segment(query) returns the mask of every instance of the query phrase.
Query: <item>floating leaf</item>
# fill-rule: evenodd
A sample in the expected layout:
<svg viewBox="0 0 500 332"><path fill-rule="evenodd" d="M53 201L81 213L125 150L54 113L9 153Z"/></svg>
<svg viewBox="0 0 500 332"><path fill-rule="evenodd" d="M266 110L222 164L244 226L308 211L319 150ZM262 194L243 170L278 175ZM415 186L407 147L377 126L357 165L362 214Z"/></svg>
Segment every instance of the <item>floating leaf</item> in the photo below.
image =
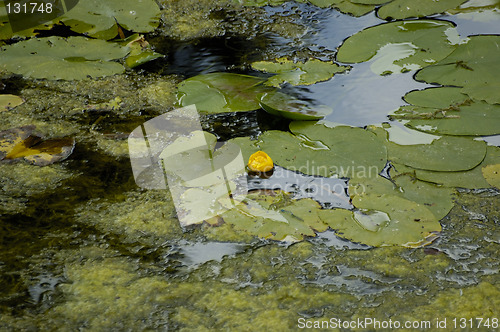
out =
<svg viewBox="0 0 500 332"><path fill-rule="evenodd" d="M44 140L40 137L33 134L35 126L26 126L12 129L0 132L0 160L5 161L10 160L23 159L34 165L41 166L45 166L66 159L73 151L76 141L72 138L57 138Z"/></svg>
<svg viewBox="0 0 500 332"><path fill-rule="evenodd" d="M483 169L488 166L500 163L500 148L492 146L487 146L487 152L485 158L479 165L472 169L467 171L451 172L432 171L416 169L400 164L394 164L394 168L390 171L392 176L395 176L399 174L408 174L423 181L434 183L449 187L456 187L472 189L487 188L491 185L483 178Z"/></svg>
<svg viewBox="0 0 500 332"><path fill-rule="evenodd" d="M124 61L129 68L133 68L145 63L161 57L163 57L163 55L153 51L149 43L145 40L144 36L138 34L134 34L123 41L121 44L126 47L130 48L130 52Z"/></svg>
<svg viewBox="0 0 500 332"><path fill-rule="evenodd" d="M413 173L401 173L398 175L396 174L389 180L380 176L369 179L351 179L349 182L349 192L352 198L357 195L364 194L381 194L392 195L400 197L427 207L435 216L439 220L445 217L454 205L453 196L455 191L448 187L444 187L421 181L415 179Z"/></svg>
<svg viewBox="0 0 500 332"><path fill-rule="evenodd" d="M346 39L339 49L337 55L337 60L346 63L357 63L367 61L377 56L378 62L376 60L372 65L372 70L377 73L384 74L400 71L414 70L428 65L442 59L452 52L454 48L448 39L447 31L455 27L451 22L434 20L414 20L412 21L400 21L387 23L365 29Z"/></svg>
<svg viewBox="0 0 500 332"><path fill-rule="evenodd" d="M261 85L265 80L258 77L228 73L211 73L209 74L200 75L187 79L179 84L177 97L179 105L184 106L195 104L198 111L209 113L248 111L259 109L260 107L257 97L260 94L270 91L270 89Z"/></svg>
<svg viewBox="0 0 500 332"><path fill-rule="evenodd" d="M460 45L450 54L445 58L434 64L419 71L416 75L416 79L430 83L437 83L443 85L457 86L464 87L462 92L466 93L472 98L496 103L500 103L499 90L494 88L500 86L500 66L498 66L498 55L500 51L500 36L494 35L481 35L479 36L471 36L468 42ZM485 86L492 87L483 90Z"/></svg>
<svg viewBox="0 0 500 332"><path fill-rule="evenodd" d="M316 158L311 159L307 164L312 168L318 168L323 167L330 170L330 175L336 174L342 177L371 177L375 176L382 171L387 161L387 151L385 146L380 141L375 134L364 129L346 126L339 126L331 128L324 124L312 123L307 121L297 122L299 121L290 123L290 130L296 135L301 137L304 141L302 144L313 151ZM316 163L314 166L310 164L313 159Z"/></svg>
<svg viewBox="0 0 500 332"><path fill-rule="evenodd" d="M500 189L500 164L497 164L493 165L489 165L483 168L482 169L482 170L484 177L488 183L492 186L498 188L496 189Z"/></svg>
<svg viewBox="0 0 500 332"><path fill-rule="evenodd" d="M389 160L397 163L401 163L414 168L421 169L439 171L460 171L469 170L481 163L486 154L486 145L484 141L477 141L464 137L444 136L429 144L401 145L389 142L388 143Z"/></svg>
<svg viewBox="0 0 500 332"><path fill-rule="evenodd" d="M440 88L432 88L408 93L404 98L410 103L418 106L403 106L390 117L395 119L410 120L404 124L411 128L435 134L480 136L500 134L500 105L492 105L482 101L472 101L466 95L461 92L460 88L444 87Z"/></svg>
<svg viewBox="0 0 500 332"><path fill-rule="evenodd" d="M159 24L160 9L154 0L142 0L138 2L135 0L110 0L106 1L92 0L86 0L84 1L79 1L75 7L58 19L66 25L70 26L72 30L79 33L83 33L95 38L99 38L108 40L114 38L118 33L118 28L117 23L122 27L130 31L145 33L153 31Z"/></svg>
<svg viewBox="0 0 500 332"><path fill-rule="evenodd" d="M6 110L21 105L24 101L19 96L8 94L3 94L5 95L0 95L0 111Z"/></svg>
<svg viewBox="0 0 500 332"><path fill-rule="evenodd" d="M376 247L398 245L415 248L428 244L433 241L441 230L441 225L432 212L424 206L397 196L389 195L364 194L353 197L353 203L359 210L355 212L340 209L332 210L321 210L318 215L342 238Z"/></svg>
<svg viewBox="0 0 500 332"><path fill-rule="evenodd" d="M396 20L414 17L423 17L441 13L451 9L455 8L468 0L441 0L437 1L433 0L421 0L417 1L413 0L395 0L386 4L379 9L377 13L378 16L383 19L394 19ZM354 2L359 2L364 3L365 0L354 0Z"/></svg>
<svg viewBox="0 0 500 332"><path fill-rule="evenodd" d="M327 226L317 214L321 211L319 204L312 199L290 200L286 198L288 194L278 191L270 195L265 195L257 193L250 193L245 200L235 208L227 211L219 216L207 221L210 224L214 225L222 222L230 224L235 230L268 239L289 242L301 241L306 236L315 236L317 232L321 232L326 230Z"/></svg>
<svg viewBox="0 0 500 332"><path fill-rule="evenodd" d="M260 100L260 104L263 109L269 113L275 115L294 120L318 120L331 113L332 109L324 105L316 106L308 102L300 100L289 95L276 91L274 92L270 92L263 95Z"/></svg>
<svg viewBox="0 0 500 332"><path fill-rule="evenodd" d="M124 67L119 63L111 61L127 56L129 48L101 40L95 40L82 37L48 37L46 38L36 38L15 43L1 48L0 66L14 73L33 78L60 79L70 80L77 79L86 79L90 77L99 77L117 74L124 72Z"/></svg>
<svg viewBox="0 0 500 332"><path fill-rule="evenodd" d="M295 62L286 58L279 58L272 62L266 61L261 61L252 63L252 68L256 70L277 74L268 79L264 84L277 87L284 83L289 83L292 85L310 85L319 82L328 80L333 77L336 73L340 73L344 72L350 68L349 66L341 66L329 61L323 61L316 59L310 59L305 62Z"/></svg>
<svg viewBox="0 0 500 332"><path fill-rule="evenodd" d="M310 3L319 7L324 8L328 7L332 7L338 10L343 13L352 15L357 17L362 16L372 11L376 6L356 3L354 1L340 0L309 0Z"/></svg>

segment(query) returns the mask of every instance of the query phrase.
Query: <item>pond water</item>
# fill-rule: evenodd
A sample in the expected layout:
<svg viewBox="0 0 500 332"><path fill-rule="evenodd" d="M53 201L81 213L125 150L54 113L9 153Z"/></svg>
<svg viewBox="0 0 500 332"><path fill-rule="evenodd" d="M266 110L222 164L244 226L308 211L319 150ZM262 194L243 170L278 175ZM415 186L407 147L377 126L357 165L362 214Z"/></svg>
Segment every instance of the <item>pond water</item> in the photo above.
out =
<svg viewBox="0 0 500 332"><path fill-rule="evenodd" d="M299 58L312 56L325 60L335 60L335 51L349 35L384 22L372 12L357 19L333 9L292 2L274 7L248 8L216 3L186 1L179 13L179 23L196 17L196 10L203 14L193 30L200 29L196 38L181 38L169 35L164 25L161 32L145 35L157 51L168 56L127 73L101 79L74 82L39 80L3 75L4 92L20 95L26 103L2 114L0 130L33 123L47 136L74 136L78 143L69 159L42 168L22 163L0 165L0 331L29 330L144 330L215 331L296 330L316 324L334 330L338 321L357 321L371 318L381 322L409 322L434 329L446 319L446 329L497 330L500 313L500 230L500 192L496 189L456 189L453 208L441 221L441 236L429 245L413 249L399 246L375 247L344 240L329 229L294 244L258 238L250 234L237 233L228 223L215 228L205 224L181 229L169 191L142 189L135 184L128 156L127 135L138 125L174 108L176 86L182 79L213 72L232 72L268 77L248 66L251 62L293 55ZM359 127L390 122L392 139L400 144L431 143L430 135L411 130L396 121L389 121L387 115L406 103L402 98L407 92L432 86L414 79L415 71L384 76L373 73L370 62L351 64L350 72L337 74L333 79L307 86L283 86L283 90L295 96L334 108L327 121ZM201 116L203 129L212 132L221 141L244 136L255 137L268 130L288 130L289 122L259 111ZM472 20L464 14L434 16L455 23L460 36L500 33L499 15L496 11L488 22ZM249 183L252 189L288 188L291 182L315 184L316 178L276 168L288 174L286 180L253 178ZM329 179L340 188L334 197L315 197L322 207L352 209L347 192L347 178ZM123 105L111 111L94 106L120 97ZM296 191L297 198L314 197L309 191ZM202 30L214 20L223 26ZM490 145L499 146L498 137L487 138ZM375 325L360 326L360 330L375 330Z"/></svg>

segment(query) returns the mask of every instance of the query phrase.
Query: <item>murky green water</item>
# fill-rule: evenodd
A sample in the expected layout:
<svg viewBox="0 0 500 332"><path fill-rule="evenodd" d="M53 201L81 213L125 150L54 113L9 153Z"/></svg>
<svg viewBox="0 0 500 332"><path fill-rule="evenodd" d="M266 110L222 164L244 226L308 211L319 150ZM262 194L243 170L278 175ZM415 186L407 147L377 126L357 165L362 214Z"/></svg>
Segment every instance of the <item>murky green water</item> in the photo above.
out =
<svg viewBox="0 0 500 332"><path fill-rule="evenodd" d="M16 93L26 100L24 105L1 113L0 130L33 123L46 136L75 136L77 143L74 153L64 162L44 167L21 164L0 164L0 330L85 330L94 331L115 330L248 331L267 330L286 331L332 319L347 321L370 318L380 321L429 321L434 329L438 320L447 319L447 329L454 327L453 319L467 318L464 330L477 330L477 318L489 318L489 331L500 318L499 254L500 244L500 203L498 190L459 190L455 206L441 222L443 230L439 239L425 248L411 249L396 247L374 248L342 240L329 231L290 246L236 234L227 224L215 229L204 226L184 230L180 228L170 194L161 190L141 190L134 182L130 165L126 138L129 132L142 123L173 108L175 85L183 78L214 71L251 72L248 62L285 55L316 56L328 60L344 38L362 29L383 22L372 14L356 19L331 9L319 9L309 5L289 4L275 8L234 8L225 4L188 1L173 9L185 9L171 17L174 30L151 35L149 39L156 49L169 56L127 74L97 80L74 82L31 80L13 76L2 78L6 93ZM413 72L392 76L376 76L363 64L357 64L351 73L311 87L292 89L304 98L314 99L335 108L328 120L359 126L387 121L387 112L405 103L400 99L407 91L427 86L412 79ZM203 127L223 140L237 136L254 136L264 130L287 128L287 122L275 119L261 111L203 117ZM482 24L444 16L457 23L461 35L498 32L498 21ZM122 100L121 109L112 111L93 109L81 111L86 105L107 102L116 97ZM179 23L194 18L197 23L187 27Z"/></svg>

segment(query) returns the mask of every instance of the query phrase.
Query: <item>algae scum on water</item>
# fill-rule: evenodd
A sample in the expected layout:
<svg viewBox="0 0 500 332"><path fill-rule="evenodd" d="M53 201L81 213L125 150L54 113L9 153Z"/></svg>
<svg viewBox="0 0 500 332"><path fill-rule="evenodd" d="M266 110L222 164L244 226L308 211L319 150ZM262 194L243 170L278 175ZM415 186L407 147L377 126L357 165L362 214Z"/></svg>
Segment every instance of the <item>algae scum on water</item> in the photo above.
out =
<svg viewBox="0 0 500 332"><path fill-rule="evenodd" d="M5 2L0 3L0 330L160 330L205 331L299 330L304 327L342 328L337 321L379 320L413 324L429 330L446 320L446 329L497 330L500 317L499 254L500 116L499 81L500 30L500 2L479 0L414 1L328 0L272 1L113 1L79 0L58 17L22 30L11 28ZM180 182L181 194L172 194L162 186L142 188L155 177L154 166L137 178L129 157L137 143L136 128L195 103L201 126L177 137L171 135L169 149L156 149L150 158L157 161L182 147L193 147L165 166L165 176ZM230 197L234 208L220 191L235 188L218 182L214 188L190 180L202 165L225 165L237 149L243 164L234 172L251 190L244 198ZM251 155L261 150L275 168L259 176L244 168ZM180 132L189 126L181 121L175 128Z"/></svg>

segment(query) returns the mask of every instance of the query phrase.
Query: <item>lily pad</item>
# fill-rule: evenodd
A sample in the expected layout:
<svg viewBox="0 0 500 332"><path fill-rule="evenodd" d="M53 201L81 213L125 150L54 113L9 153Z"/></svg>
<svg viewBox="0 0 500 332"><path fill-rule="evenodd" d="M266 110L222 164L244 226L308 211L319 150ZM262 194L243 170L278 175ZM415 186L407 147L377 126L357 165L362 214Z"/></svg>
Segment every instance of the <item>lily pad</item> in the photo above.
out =
<svg viewBox="0 0 500 332"><path fill-rule="evenodd" d="M316 106L306 101L300 100L289 95L277 91L275 92L270 92L263 95L260 100L261 107L267 112L271 114L294 120L317 120L321 119L332 112L332 109L324 105Z"/></svg>
<svg viewBox="0 0 500 332"><path fill-rule="evenodd" d="M500 41L500 36L496 35L480 35L478 36L471 36L468 42L460 45L450 54L447 57L432 65L419 71L416 75L416 79L430 83L437 83L443 85L457 86L464 87L462 92L466 93L474 99L485 100L491 103L500 103L500 99L498 89L493 88L500 86L500 66L498 66L498 57ZM483 90L485 86L492 87Z"/></svg>
<svg viewBox="0 0 500 332"><path fill-rule="evenodd" d="M441 230L441 226L438 220L430 210L423 205L392 195L363 194L353 197L353 203L359 210L355 212L344 210L321 210L318 215L342 238L376 247L397 245L414 248L428 244L436 238Z"/></svg>
<svg viewBox="0 0 500 332"><path fill-rule="evenodd" d="M0 161L14 161L22 159L34 165L41 166L46 166L65 159L72 153L75 145L75 140L72 138L63 138L43 139L33 133L35 126L24 126L7 130L0 132Z"/></svg>
<svg viewBox="0 0 500 332"><path fill-rule="evenodd" d="M9 94L3 94L5 95L0 95L0 111L9 109L20 105L24 102L23 99L18 96Z"/></svg>
<svg viewBox="0 0 500 332"><path fill-rule="evenodd" d="M486 143L483 141L478 141L464 137L444 136L428 144L403 145L387 142L388 146L389 160L419 169L439 171L461 171L470 170L482 162L486 154Z"/></svg>
<svg viewBox="0 0 500 332"><path fill-rule="evenodd" d="M114 43L80 37L48 37L46 38L36 38L15 43L1 48L0 66L11 72L32 78L61 79L67 80L84 79L107 76L124 72L124 67L119 63L112 61L128 55L129 49Z"/></svg>
<svg viewBox="0 0 500 332"><path fill-rule="evenodd" d="M500 147L487 146L487 152L485 158L479 165L472 169L467 171L451 172L432 171L416 169L400 164L393 164L394 168L390 170L391 176L396 176L399 174L408 174L420 180L437 184L449 187L455 187L473 189L487 188L491 185L485 180L483 171L486 167L497 164L500 164Z"/></svg>
<svg viewBox="0 0 500 332"><path fill-rule="evenodd" d="M467 95L463 94L461 88L443 87L410 92L404 97L408 102L417 106L403 106L390 117L395 119L410 120L404 124L411 128L434 134L474 136L491 135L500 134L500 105L492 105L482 101L472 101Z"/></svg>
<svg viewBox="0 0 500 332"><path fill-rule="evenodd" d="M196 76L188 79L179 84L177 97L179 106L186 106L195 104L198 111L208 113L236 112L243 111L252 111L260 108L259 102L257 96L260 94L271 91L271 89L261 85L265 80L258 77L228 73L210 73Z"/></svg>
<svg viewBox="0 0 500 332"><path fill-rule="evenodd" d="M493 165L489 165L483 168L482 169L482 170L484 177L488 183L492 186L498 188L496 189L500 189L500 164L497 164Z"/></svg>
<svg viewBox="0 0 500 332"><path fill-rule="evenodd" d="M351 179L349 182L349 192L352 199L358 195L374 194L381 195L379 194L393 195L415 202L428 208L438 220L444 218L454 206L454 189L418 180L410 173L402 173L398 175L394 174L391 180L379 176L371 179Z"/></svg>
<svg viewBox="0 0 500 332"><path fill-rule="evenodd" d="M142 0L139 2L135 0L110 0L106 1L92 0L87 0L83 1L79 1L75 7L58 19L71 28L72 30L79 33L83 33L91 37L109 40L115 37L118 33L118 27L117 23L122 27L130 31L145 33L153 31L159 24L160 9L154 0Z"/></svg>
<svg viewBox="0 0 500 332"><path fill-rule="evenodd" d="M376 6L356 3L354 1L342 0L309 0L310 3L319 7L323 8L332 7L338 10L343 13L358 17L362 16L374 10Z"/></svg>
<svg viewBox="0 0 500 332"><path fill-rule="evenodd" d="M323 61L316 59L310 59L305 62L295 62L286 58L279 58L272 62L264 61L255 62L251 64L252 68L256 70L277 74L267 80L266 85L277 87L285 83L289 83L292 85L310 85L319 82L331 79L335 74L344 72L350 68L349 66L341 66L330 61Z"/></svg>
<svg viewBox="0 0 500 332"><path fill-rule="evenodd" d="M207 222L213 225L224 223L230 224L235 230L262 238L288 242L295 242L303 240L304 236L316 236L316 232L324 232L328 227L317 214L321 211L319 204L312 199L290 200L286 199L286 193L279 191L271 195L265 195L258 193L250 193L242 203L235 208L231 209Z"/></svg>
<svg viewBox="0 0 500 332"><path fill-rule="evenodd" d="M427 66L444 58L454 50L455 46L449 41L447 33L449 29L454 29L452 22L433 20L411 20L409 21L400 21L387 23L365 29L346 39L339 49L337 55L337 60L344 63L356 63L368 61L376 56L381 59L372 70L378 73L386 74L398 71L404 72Z"/></svg>
<svg viewBox="0 0 500 332"><path fill-rule="evenodd" d="M325 167L330 170L330 175L336 174L341 177L373 177L380 173L385 166L387 159L387 150L383 143L378 139L376 135L369 131L358 127L340 126L331 128L324 124L318 123L303 122L292 122L289 129L296 135L300 137L305 141L302 144L315 152L316 160L312 159L309 163L313 160L317 162L317 166Z"/></svg>
<svg viewBox="0 0 500 332"><path fill-rule="evenodd" d="M133 68L158 58L163 57L163 55L159 53L154 52L149 43L145 40L144 36L138 34L134 34L121 42L122 45L130 48L130 52L126 58L125 63L129 68Z"/></svg>
<svg viewBox="0 0 500 332"><path fill-rule="evenodd" d="M468 0L441 0L437 1L433 0L421 0L417 1L413 0L395 0L386 4L379 9L377 13L378 16L383 19L393 19L397 20L415 17L424 17L445 12L450 9L455 8ZM367 0L353 0L356 2L363 2Z"/></svg>

